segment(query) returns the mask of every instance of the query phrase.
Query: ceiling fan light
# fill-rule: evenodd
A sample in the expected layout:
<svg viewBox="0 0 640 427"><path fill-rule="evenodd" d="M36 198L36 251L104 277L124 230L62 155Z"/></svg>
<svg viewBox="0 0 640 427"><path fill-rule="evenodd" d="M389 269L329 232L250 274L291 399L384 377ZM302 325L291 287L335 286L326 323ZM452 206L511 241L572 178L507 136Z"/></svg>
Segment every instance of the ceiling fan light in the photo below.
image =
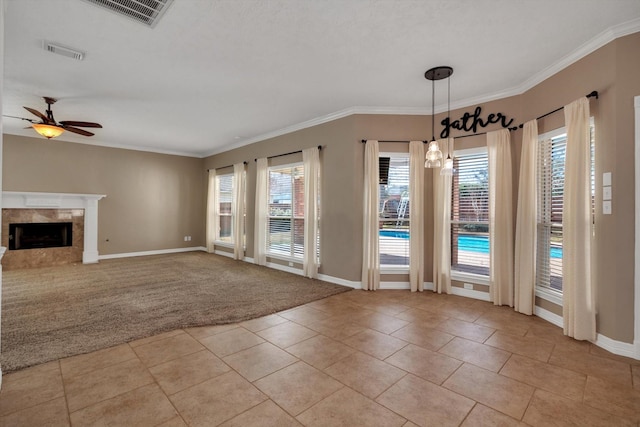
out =
<svg viewBox="0 0 640 427"><path fill-rule="evenodd" d="M64 132L63 128L57 126L44 124L32 124L32 126L38 134L48 139L54 138L60 136Z"/></svg>

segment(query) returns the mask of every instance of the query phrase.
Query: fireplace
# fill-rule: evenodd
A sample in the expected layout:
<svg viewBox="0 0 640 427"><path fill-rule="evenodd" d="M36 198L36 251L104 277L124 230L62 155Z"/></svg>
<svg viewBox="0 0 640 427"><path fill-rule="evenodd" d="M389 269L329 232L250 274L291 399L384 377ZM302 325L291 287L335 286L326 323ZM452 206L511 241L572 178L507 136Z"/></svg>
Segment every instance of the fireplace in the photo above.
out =
<svg viewBox="0 0 640 427"><path fill-rule="evenodd" d="M72 236L73 222L50 222L48 223L13 223L9 224L9 250L15 250L62 247L72 246Z"/></svg>
<svg viewBox="0 0 640 427"><path fill-rule="evenodd" d="M46 267L75 263L98 263L98 202L105 195L91 194L17 192L3 191L2 204L2 229L0 246L9 248L2 259L2 266L4 270L27 268ZM45 227L35 231L49 237L20 242L16 245L16 231L10 229L10 225ZM48 226L61 227L56 231L52 231ZM25 231L21 230L22 237L26 236ZM9 241L9 234L14 238ZM51 247L53 243L57 247Z"/></svg>

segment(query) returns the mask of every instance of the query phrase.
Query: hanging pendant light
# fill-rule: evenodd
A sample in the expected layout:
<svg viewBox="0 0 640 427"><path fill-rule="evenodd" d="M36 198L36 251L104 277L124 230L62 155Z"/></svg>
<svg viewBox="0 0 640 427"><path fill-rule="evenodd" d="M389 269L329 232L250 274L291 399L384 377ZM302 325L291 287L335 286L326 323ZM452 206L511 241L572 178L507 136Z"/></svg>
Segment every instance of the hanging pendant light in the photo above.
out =
<svg viewBox="0 0 640 427"><path fill-rule="evenodd" d="M425 167L430 168L441 167L442 165L443 154L435 138L435 81L450 77L453 72L452 68L448 66L439 66L430 69L425 72L425 78L432 81L432 140L429 142L427 152L425 156Z"/></svg>
<svg viewBox="0 0 640 427"><path fill-rule="evenodd" d="M453 175L454 171L453 165L454 165L451 155L452 148L451 148L449 143L449 139L447 139L447 157L444 161L443 167L440 172L441 175ZM448 79L448 95L447 122L450 123L450 79Z"/></svg>

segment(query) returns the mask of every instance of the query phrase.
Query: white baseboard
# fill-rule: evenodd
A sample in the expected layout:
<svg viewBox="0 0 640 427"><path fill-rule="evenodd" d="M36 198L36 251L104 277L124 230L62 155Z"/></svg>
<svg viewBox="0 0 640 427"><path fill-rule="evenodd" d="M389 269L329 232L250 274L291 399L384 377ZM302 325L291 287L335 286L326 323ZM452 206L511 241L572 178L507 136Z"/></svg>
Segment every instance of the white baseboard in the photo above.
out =
<svg viewBox="0 0 640 427"><path fill-rule="evenodd" d="M155 255L167 254L176 253L198 251L206 251L205 247L200 246L200 247L179 248L158 250L135 252L114 254L102 255L98 257L99 260L110 259L122 258Z"/></svg>
<svg viewBox="0 0 640 427"><path fill-rule="evenodd" d="M596 341L592 343L614 354L640 360L640 355L637 350L637 346L630 343L626 343L614 340L601 334L597 334ZM563 317L537 306L535 308L535 315L563 329Z"/></svg>
<svg viewBox="0 0 640 427"><path fill-rule="evenodd" d="M563 329L563 320L562 316L560 316L538 306L534 306L534 314L539 317Z"/></svg>
<svg viewBox="0 0 640 427"><path fill-rule="evenodd" d="M484 301L490 301L490 296L488 292L484 292L470 289L468 289L452 286L451 289L451 294L476 299Z"/></svg>
<svg viewBox="0 0 640 427"><path fill-rule="evenodd" d="M361 282L357 281L352 281L331 276L323 274L319 274L317 279L324 281L348 287L355 289L361 289Z"/></svg>
<svg viewBox="0 0 640 427"><path fill-rule="evenodd" d="M298 269L291 267L283 265L276 263L268 262L264 265L267 267L282 271L288 272L293 274L302 275L303 275L303 273L302 269Z"/></svg>
<svg viewBox="0 0 640 427"><path fill-rule="evenodd" d="M626 343L614 340L601 334L597 334L596 340L594 344L608 351L617 355L623 356L640 360L640 356L637 352L636 346L630 343Z"/></svg>

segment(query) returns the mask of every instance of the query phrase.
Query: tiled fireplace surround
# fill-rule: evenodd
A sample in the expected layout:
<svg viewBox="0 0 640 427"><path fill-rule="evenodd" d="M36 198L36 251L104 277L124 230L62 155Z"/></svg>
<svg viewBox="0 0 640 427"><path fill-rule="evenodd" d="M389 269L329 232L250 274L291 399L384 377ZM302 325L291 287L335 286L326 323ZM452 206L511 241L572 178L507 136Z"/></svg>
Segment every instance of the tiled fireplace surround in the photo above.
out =
<svg viewBox="0 0 640 427"><path fill-rule="evenodd" d="M98 214L98 202L105 195L89 194L19 192L10 192L4 191L2 199L2 246L8 247L9 223L17 223L72 222L73 243L71 247L29 249L23 250L7 251L2 261L4 270L59 265L77 262L90 263L98 263L97 236Z"/></svg>

